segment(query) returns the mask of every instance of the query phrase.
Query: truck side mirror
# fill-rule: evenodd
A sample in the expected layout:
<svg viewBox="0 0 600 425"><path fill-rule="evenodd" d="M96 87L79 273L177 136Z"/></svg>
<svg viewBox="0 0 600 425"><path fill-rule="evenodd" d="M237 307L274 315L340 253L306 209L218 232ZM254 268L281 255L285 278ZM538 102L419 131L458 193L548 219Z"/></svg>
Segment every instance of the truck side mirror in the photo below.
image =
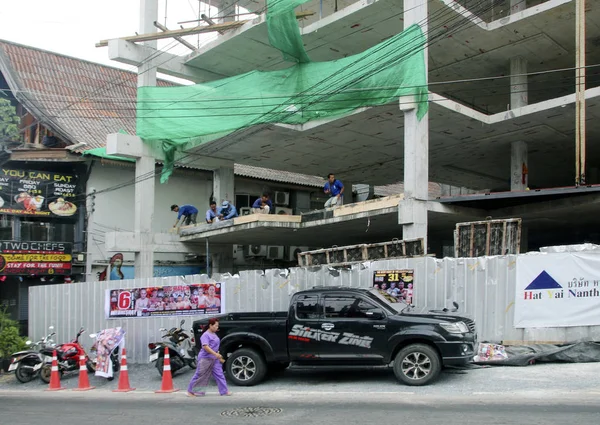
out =
<svg viewBox="0 0 600 425"><path fill-rule="evenodd" d="M365 314L367 318L375 320L379 320L383 318L384 316L381 312L377 311L367 311Z"/></svg>

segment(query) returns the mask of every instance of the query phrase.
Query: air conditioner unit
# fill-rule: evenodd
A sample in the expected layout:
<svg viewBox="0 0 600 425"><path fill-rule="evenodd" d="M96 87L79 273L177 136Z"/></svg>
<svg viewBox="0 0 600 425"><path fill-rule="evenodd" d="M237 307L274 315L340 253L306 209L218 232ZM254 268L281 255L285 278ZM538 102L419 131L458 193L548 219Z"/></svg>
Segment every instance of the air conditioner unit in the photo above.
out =
<svg viewBox="0 0 600 425"><path fill-rule="evenodd" d="M290 246L289 249L289 256L288 254L289 261L297 261L298 259L298 253L308 251L310 247L304 246Z"/></svg>
<svg viewBox="0 0 600 425"><path fill-rule="evenodd" d="M281 192L277 191L275 192L275 196L274 203L277 205L282 205L286 206L289 205L289 199L290 195L289 192Z"/></svg>
<svg viewBox="0 0 600 425"><path fill-rule="evenodd" d="M240 216L250 215L252 212L252 208L248 207L243 207L241 208L240 209Z"/></svg>
<svg viewBox="0 0 600 425"><path fill-rule="evenodd" d="M245 247L245 256L250 257L263 257L267 255L267 246L263 245L250 245Z"/></svg>
<svg viewBox="0 0 600 425"><path fill-rule="evenodd" d="M275 209L275 214L280 215L293 215L293 209L284 207L276 206Z"/></svg>
<svg viewBox="0 0 600 425"><path fill-rule="evenodd" d="M283 259L284 250L284 246L268 246L267 254L267 258L270 259Z"/></svg>

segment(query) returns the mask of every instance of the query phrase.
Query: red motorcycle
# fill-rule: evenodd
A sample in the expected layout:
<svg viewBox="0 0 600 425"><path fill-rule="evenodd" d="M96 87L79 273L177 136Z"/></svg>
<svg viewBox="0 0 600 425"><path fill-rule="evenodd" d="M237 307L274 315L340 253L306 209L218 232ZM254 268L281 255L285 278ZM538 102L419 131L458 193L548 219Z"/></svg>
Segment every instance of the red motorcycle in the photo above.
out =
<svg viewBox="0 0 600 425"><path fill-rule="evenodd" d="M63 344L54 348L43 348L40 352L44 357L44 364L40 371L40 378L46 383L50 383L52 362L53 350L57 350L58 369L61 376L65 373L75 371L79 371L79 364L81 355L85 356L86 365L88 372L92 374L95 373L95 366L83 347L79 342L80 335L85 331L82 327L77 334L74 340L68 343Z"/></svg>

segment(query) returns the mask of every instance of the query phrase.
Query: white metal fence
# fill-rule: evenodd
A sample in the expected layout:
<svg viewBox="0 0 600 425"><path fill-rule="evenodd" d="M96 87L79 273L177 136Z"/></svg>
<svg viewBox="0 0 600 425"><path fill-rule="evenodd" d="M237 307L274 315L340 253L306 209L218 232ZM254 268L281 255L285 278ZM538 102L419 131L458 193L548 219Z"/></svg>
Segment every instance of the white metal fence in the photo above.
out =
<svg viewBox="0 0 600 425"><path fill-rule="evenodd" d="M179 323L182 317L105 319L105 289L175 285L185 283L223 282L227 312L254 311L286 311L291 295L297 291L319 286L371 287L375 270L414 269L415 276L414 301L416 306L434 308L451 307L453 300L460 304L460 312L475 318L480 341L492 341L508 343L533 342L567 342L600 339L600 326L533 329L515 329L513 324L516 275L516 256L499 256L494 257L436 259L428 257L388 260L356 264L349 270L334 270L326 266L280 270L246 271L234 276L227 274L210 278L206 275L53 285L31 287L29 295L29 338L38 338L44 335L48 326L55 325L56 341L63 342L73 338L81 325L90 333L104 328L120 326L127 330L126 343L129 363L147 362L148 353L147 344L160 338L159 327L172 327ZM192 321L199 316L185 316L185 328L191 328ZM87 348L91 345L91 339L87 338L81 340Z"/></svg>

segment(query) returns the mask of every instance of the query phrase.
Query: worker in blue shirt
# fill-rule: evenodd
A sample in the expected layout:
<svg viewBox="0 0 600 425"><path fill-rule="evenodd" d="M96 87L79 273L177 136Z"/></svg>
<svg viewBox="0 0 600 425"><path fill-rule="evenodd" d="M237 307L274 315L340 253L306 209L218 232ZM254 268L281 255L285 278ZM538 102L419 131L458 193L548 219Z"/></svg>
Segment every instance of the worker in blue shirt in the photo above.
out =
<svg viewBox="0 0 600 425"><path fill-rule="evenodd" d="M209 225L211 223L218 222L219 221L217 209L215 201L211 201L210 204L210 208L207 210L206 215L206 221Z"/></svg>
<svg viewBox="0 0 600 425"><path fill-rule="evenodd" d="M227 220L232 219L236 217L238 217L238 213L234 205L231 204L227 201L223 201L221 208L219 208L218 212L218 216L219 220Z"/></svg>
<svg viewBox="0 0 600 425"><path fill-rule="evenodd" d="M197 208L191 205L185 205L179 206L175 204L171 206L171 210L178 213L177 219L173 227L177 227L181 218L184 218L183 222L184 222L186 226L192 224L196 224L196 221L198 212Z"/></svg>
<svg viewBox="0 0 600 425"><path fill-rule="evenodd" d="M343 204L343 200L344 186L341 181L335 179L335 175L331 172L328 176L328 180L324 186L324 193L329 194L330 197L325 204L325 208L328 208Z"/></svg>
<svg viewBox="0 0 600 425"><path fill-rule="evenodd" d="M270 197L268 193L263 193L261 197L256 199L252 206L252 212L255 214L269 214L272 209L272 202L270 201Z"/></svg>

